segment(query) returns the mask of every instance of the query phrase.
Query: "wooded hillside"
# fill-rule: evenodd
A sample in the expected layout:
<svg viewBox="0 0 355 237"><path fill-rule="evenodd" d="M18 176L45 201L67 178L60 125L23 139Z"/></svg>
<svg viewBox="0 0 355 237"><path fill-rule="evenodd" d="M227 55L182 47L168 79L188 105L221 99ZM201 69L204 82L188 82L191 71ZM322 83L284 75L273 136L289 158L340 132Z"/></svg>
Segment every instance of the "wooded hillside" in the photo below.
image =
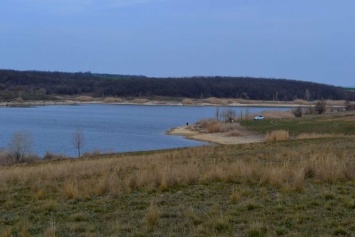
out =
<svg viewBox="0 0 355 237"><path fill-rule="evenodd" d="M0 101L9 101L17 98L21 98L25 100L54 100L56 95L90 95L96 97L116 96L119 97L152 97L156 96L177 97L200 98L216 97L219 98L239 98L257 100L272 100L289 101L297 99L313 100L322 99L345 100L355 100L355 92L339 87L316 83L282 79L273 79L242 77L199 77L177 78L156 78L141 76L119 75L84 73L48 72L38 71L26 71L0 70Z"/></svg>

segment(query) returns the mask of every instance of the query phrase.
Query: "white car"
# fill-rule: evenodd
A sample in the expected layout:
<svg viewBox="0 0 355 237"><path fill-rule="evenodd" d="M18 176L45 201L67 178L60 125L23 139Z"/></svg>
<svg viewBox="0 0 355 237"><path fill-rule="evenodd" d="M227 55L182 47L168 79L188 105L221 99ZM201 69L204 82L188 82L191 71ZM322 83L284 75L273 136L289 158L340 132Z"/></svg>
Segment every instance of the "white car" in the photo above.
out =
<svg viewBox="0 0 355 237"><path fill-rule="evenodd" d="M254 116L254 120L264 120L264 116L260 115L255 117Z"/></svg>

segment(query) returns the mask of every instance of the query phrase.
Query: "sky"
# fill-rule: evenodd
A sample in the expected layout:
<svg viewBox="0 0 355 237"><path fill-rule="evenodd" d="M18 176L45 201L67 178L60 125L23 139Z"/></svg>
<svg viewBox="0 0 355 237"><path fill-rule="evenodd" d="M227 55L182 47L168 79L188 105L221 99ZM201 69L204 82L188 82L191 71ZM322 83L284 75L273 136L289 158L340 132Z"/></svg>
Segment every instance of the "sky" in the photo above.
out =
<svg viewBox="0 0 355 237"><path fill-rule="evenodd" d="M0 9L0 69L57 71L70 72L84 72L139 75L158 77L210 76L241 76L291 79L316 82L340 86L355 86L355 0L186 0L1 0Z"/></svg>

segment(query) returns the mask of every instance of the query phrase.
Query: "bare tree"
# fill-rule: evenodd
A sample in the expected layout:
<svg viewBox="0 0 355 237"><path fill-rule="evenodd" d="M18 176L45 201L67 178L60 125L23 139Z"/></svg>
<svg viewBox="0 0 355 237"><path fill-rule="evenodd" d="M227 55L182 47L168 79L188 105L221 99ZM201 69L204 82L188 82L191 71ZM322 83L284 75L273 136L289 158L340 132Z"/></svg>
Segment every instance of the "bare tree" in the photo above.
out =
<svg viewBox="0 0 355 237"><path fill-rule="evenodd" d="M230 109L225 109L227 110L223 110L220 116L221 116L221 119L225 122L233 122L235 120L236 116L236 114L234 110Z"/></svg>
<svg viewBox="0 0 355 237"><path fill-rule="evenodd" d="M32 138L30 134L27 132L19 131L14 133L8 145L8 152L12 158L13 157L16 161L16 162L20 162L24 160L31 152L32 143Z"/></svg>
<svg viewBox="0 0 355 237"><path fill-rule="evenodd" d="M216 119L219 120L220 118L220 107L217 107L216 109L215 116L216 114Z"/></svg>
<svg viewBox="0 0 355 237"><path fill-rule="evenodd" d="M78 153L78 157L82 156L81 155L81 148L84 146L85 138L83 131L81 128L77 128L75 132L74 130L73 137L73 144L76 149L77 149Z"/></svg>
<svg viewBox="0 0 355 237"><path fill-rule="evenodd" d="M308 101L310 100L311 95L309 90L307 89L306 88L305 96L305 100Z"/></svg>

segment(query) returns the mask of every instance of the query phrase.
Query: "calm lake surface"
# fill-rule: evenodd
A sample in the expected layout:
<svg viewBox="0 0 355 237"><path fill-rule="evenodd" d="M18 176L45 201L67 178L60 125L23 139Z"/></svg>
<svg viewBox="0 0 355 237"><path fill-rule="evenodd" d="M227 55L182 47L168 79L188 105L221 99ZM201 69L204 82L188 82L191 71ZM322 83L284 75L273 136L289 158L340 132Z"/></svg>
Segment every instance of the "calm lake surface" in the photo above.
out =
<svg viewBox="0 0 355 237"><path fill-rule="evenodd" d="M8 107L0 108L0 147L6 149L11 138L14 133L20 131L28 132L31 136L33 141L32 150L35 154L43 156L47 151L58 154L63 154L74 157L78 154L73 144L73 133L79 128L82 130L85 138L83 149L84 152L99 151L103 153L151 150L183 147L200 146L208 143L189 140L178 136L173 136L165 135L164 132L174 127L185 125L188 121L191 124L205 118L214 118L217 107L209 106L157 106L90 104L84 104L82 105L64 105L29 107L30 108L12 108ZM264 110L285 110L288 108L256 107L248 107L249 113L258 113ZM235 107L225 107L234 110L238 114L247 108ZM223 106L219 109L223 110Z"/></svg>

